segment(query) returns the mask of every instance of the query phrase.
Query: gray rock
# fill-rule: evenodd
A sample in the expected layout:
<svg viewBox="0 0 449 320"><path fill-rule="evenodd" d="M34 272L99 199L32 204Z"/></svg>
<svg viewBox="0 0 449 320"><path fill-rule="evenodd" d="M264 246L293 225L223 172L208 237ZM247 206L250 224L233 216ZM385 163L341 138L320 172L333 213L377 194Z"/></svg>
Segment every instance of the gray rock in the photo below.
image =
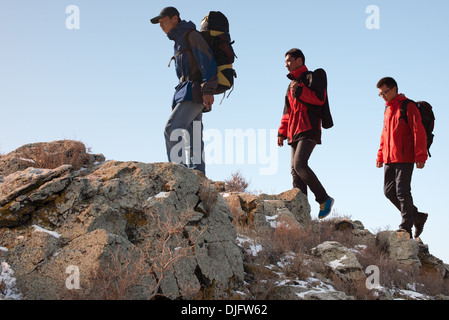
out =
<svg viewBox="0 0 449 320"><path fill-rule="evenodd" d="M339 243L334 241L327 241L312 249L311 254L321 258L329 268L328 269L329 272L336 275L345 281L365 281L366 277L363 270L362 266L357 259L356 255L350 250Z"/></svg>
<svg viewBox="0 0 449 320"><path fill-rule="evenodd" d="M153 164L109 161L84 171L71 171L71 166L64 166L53 169L35 169L30 167L7 176L0 185L0 232L9 236L0 238L0 246L9 248L8 260L16 271L17 286L27 299L41 299L92 298L98 285L95 275L100 270L108 270L109 274L124 272L119 264L110 262L118 259L116 255L120 251L132 253L133 258L129 265L142 264L137 272L141 277L126 293L127 298L149 298L159 294L172 299L182 296L191 296L206 290L209 297L223 296L242 285L244 277L242 255L235 242L236 236L229 207L224 199L216 192L213 207L208 208L208 215L196 209L201 202L199 189L207 178L181 166L167 163ZM68 276L64 270L71 265L79 267L81 274L81 289L72 291L66 289L65 282ZM49 232L37 233L31 225L37 225ZM114 266L117 270L105 269L104 265Z"/></svg>
<svg viewBox="0 0 449 320"><path fill-rule="evenodd" d="M252 227L261 232L275 228L280 223L292 224L298 226L307 223L311 221L310 210L310 205L305 195L300 190L295 188L282 193L278 195L272 195L262 194L258 196L246 193L222 193L232 210L236 218L240 221L242 225L247 225Z"/></svg>
<svg viewBox="0 0 449 320"><path fill-rule="evenodd" d="M383 251L384 251L388 254L389 258L400 263L404 265L410 266L416 269L420 267L421 263L418 256L419 250L418 242L416 240L412 240L407 232L387 231L381 231L376 236L377 243Z"/></svg>

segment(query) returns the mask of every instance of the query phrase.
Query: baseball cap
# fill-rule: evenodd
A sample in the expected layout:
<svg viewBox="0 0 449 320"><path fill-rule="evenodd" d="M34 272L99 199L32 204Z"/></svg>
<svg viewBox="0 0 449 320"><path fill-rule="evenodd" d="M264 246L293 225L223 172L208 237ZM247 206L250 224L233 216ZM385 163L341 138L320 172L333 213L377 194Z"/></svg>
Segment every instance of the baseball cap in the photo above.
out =
<svg viewBox="0 0 449 320"><path fill-rule="evenodd" d="M180 16L179 12L176 8L172 7L167 7L163 9L159 15L151 19L151 23L155 24L159 23L159 20L165 17L167 17Z"/></svg>

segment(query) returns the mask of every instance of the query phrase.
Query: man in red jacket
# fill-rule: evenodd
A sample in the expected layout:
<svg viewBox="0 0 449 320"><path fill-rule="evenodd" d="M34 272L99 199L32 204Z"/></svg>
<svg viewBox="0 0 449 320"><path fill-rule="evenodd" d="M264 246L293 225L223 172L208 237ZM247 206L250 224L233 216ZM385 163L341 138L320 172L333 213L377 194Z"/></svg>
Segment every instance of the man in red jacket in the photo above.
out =
<svg viewBox="0 0 449 320"><path fill-rule="evenodd" d="M287 91L283 115L278 133L278 145L282 148L285 139L288 139L288 144L292 146L291 166L291 170L293 178L293 188L299 188L306 196L308 186L314 194L317 202L320 204L320 211L318 216L321 220L330 214L334 201L327 193L315 174L307 164L312 152L317 144L321 144L321 108L326 101L327 94L324 82L319 79L311 78L311 74L306 67L304 54L298 49L291 49L286 53L285 58L286 66L289 72L288 78L292 80Z"/></svg>
<svg viewBox="0 0 449 320"><path fill-rule="evenodd" d="M428 156L427 147L427 136L421 119L421 115L415 103L410 101L407 105L407 121L401 117L401 106L404 101L408 99L402 94L398 94L398 86L396 82L393 78L387 77L380 80L376 86L379 90L379 94L386 102L386 108L380 146L377 156L376 166L381 169L385 164L384 183L384 191L387 198L400 210L402 217L402 222L399 228L408 232L412 238L411 228L415 225L415 238L419 237L423 230L428 214L419 212L413 203L413 199L411 193L411 183L413 170L415 164L418 169L423 169Z"/></svg>

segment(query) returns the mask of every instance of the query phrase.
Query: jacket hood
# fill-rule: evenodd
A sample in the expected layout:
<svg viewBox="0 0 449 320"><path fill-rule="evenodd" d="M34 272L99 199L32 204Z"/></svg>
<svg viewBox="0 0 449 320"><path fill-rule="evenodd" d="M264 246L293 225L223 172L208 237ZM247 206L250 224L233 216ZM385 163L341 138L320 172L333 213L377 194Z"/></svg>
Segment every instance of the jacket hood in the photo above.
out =
<svg viewBox="0 0 449 320"><path fill-rule="evenodd" d="M190 21L188 22L184 20L183 20L179 22L179 24L174 29L167 34L168 38L171 40L176 40L179 36L183 36L185 32L190 31L188 30L196 29L196 25L192 22Z"/></svg>

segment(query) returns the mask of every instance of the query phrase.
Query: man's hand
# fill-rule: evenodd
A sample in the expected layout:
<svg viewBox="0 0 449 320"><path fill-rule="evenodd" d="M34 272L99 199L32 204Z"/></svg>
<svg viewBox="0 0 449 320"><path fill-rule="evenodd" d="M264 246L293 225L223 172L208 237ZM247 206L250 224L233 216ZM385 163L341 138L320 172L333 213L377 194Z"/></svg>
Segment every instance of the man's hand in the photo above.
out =
<svg viewBox="0 0 449 320"><path fill-rule="evenodd" d="M214 102L214 95L203 95L203 105L205 106L207 111L210 111L212 106Z"/></svg>
<svg viewBox="0 0 449 320"><path fill-rule="evenodd" d="M278 146L283 147L284 143L284 139L285 140L283 137L279 136L278 136Z"/></svg>
<svg viewBox="0 0 449 320"><path fill-rule="evenodd" d="M416 168L421 169L423 169L425 167L425 163L423 162L420 162L416 163Z"/></svg>
<svg viewBox="0 0 449 320"><path fill-rule="evenodd" d="M376 167L378 168L382 168L383 167L383 163L378 161L376 163Z"/></svg>

